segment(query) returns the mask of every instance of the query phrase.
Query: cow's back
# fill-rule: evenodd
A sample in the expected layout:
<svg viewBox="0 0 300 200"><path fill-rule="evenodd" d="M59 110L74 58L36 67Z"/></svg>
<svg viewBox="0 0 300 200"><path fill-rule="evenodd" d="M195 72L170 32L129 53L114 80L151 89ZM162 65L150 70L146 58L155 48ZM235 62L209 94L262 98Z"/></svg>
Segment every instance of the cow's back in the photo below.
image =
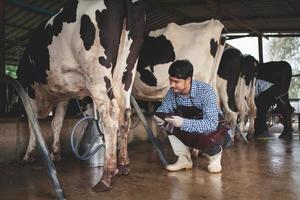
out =
<svg viewBox="0 0 300 200"><path fill-rule="evenodd" d="M119 44L123 26L125 12L124 9L124 2L116 0L108 2L100 1L68 1L60 11L46 22L39 26L33 35L21 60L20 66L17 73L19 78L25 86L30 88L31 96L34 97L34 90L40 90L40 94L47 96L52 102L59 96L61 98L81 97L90 95L86 88L86 80L88 76L93 77L92 83L105 85L103 80L106 76L108 80L112 80L112 76L118 54ZM123 74L126 66L122 63L124 67L118 71ZM114 47L109 49L106 47Z"/></svg>
<svg viewBox="0 0 300 200"><path fill-rule="evenodd" d="M180 26L173 23L162 29L151 31L144 41L139 60L133 90L135 97L147 100L156 100L160 101L164 96L169 87L168 76L168 69L171 63L177 60L187 59L194 65L194 79L203 81L210 84L215 88L215 85L217 70L223 48L220 40L222 31L224 26L218 20L211 20L201 23L193 23ZM151 45L154 44L155 48Z"/></svg>
<svg viewBox="0 0 300 200"><path fill-rule="evenodd" d="M290 64L285 61L271 61L273 62L269 62L261 64L258 67L257 74L257 78L260 79L268 81L274 83L279 83L277 82L283 79L287 81L289 85L291 79L292 73L292 69L290 65Z"/></svg>

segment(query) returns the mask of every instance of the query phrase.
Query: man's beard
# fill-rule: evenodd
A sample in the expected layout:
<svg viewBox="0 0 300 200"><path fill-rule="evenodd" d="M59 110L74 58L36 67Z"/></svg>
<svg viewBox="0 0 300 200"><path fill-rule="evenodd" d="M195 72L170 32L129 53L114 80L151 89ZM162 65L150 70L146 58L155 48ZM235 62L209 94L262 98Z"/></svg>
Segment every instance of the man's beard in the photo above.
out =
<svg viewBox="0 0 300 200"><path fill-rule="evenodd" d="M175 93L181 95L187 95L185 92L184 94L184 90L174 89L176 88L169 88Z"/></svg>

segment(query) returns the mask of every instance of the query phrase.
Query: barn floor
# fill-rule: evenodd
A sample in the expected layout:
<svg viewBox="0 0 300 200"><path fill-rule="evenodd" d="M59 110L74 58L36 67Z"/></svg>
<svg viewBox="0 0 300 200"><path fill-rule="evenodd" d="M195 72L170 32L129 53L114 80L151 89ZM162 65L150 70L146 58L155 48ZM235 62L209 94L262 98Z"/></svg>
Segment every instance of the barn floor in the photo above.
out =
<svg viewBox="0 0 300 200"><path fill-rule="evenodd" d="M253 200L254 199L265 200L300 199L300 145L298 133L295 133L293 140L289 142L278 139L278 133L273 139L253 141L247 145L240 143L224 151L222 161L224 171L220 174L209 174L206 170L207 162L205 158L199 158L194 161L194 169L187 171L173 172L171 173L164 170L154 149L151 143L145 142L130 145L129 150L131 161L131 172L129 176L115 177L112 191L104 193L95 193L90 189L99 179L102 172L102 168L90 168L82 164L71 155L55 165L67 199L74 200L94 200L92 199L111 200L146 200L159 199L163 200L236 199L242 200L247 199ZM33 165L27 166L22 166L15 164L4 165L0 166L0 199L7 200L25 199L36 200L42 200L55 199L55 194L53 190L45 168L40 162ZM164 147L169 160L173 160L176 158L171 154L167 142Z"/></svg>

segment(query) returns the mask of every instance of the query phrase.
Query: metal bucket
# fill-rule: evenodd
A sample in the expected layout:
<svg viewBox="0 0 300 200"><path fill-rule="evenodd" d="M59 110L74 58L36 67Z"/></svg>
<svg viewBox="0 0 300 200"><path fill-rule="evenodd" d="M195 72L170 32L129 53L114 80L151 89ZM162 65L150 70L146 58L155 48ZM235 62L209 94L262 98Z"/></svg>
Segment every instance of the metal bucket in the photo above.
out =
<svg viewBox="0 0 300 200"><path fill-rule="evenodd" d="M80 153L83 154L93 153L97 147L101 146L99 150L95 152L93 156L87 160L83 161L83 163L89 166L94 167L99 167L104 166L105 160L105 147L103 139L103 137L99 131L100 131L97 127L97 121L93 120L87 122L88 124L81 140L80 147Z"/></svg>

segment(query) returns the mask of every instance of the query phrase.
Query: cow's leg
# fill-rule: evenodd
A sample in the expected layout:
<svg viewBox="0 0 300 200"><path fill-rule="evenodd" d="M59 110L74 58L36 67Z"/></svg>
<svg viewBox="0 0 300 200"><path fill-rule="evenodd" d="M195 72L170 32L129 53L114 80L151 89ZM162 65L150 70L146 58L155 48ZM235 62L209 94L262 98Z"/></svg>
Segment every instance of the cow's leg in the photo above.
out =
<svg viewBox="0 0 300 200"><path fill-rule="evenodd" d="M128 147L128 137L130 125L131 121L130 122L131 113L131 109L129 108L127 108L124 113L124 123L125 124L121 125L120 132L120 149L118 157L118 166L119 172L118 170L118 175L128 175L129 173L129 159L127 145Z"/></svg>
<svg viewBox="0 0 300 200"><path fill-rule="evenodd" d="M247 118L246 118L249 108L247 103L246 100L243 99L242 101L243 105L240 109L239 115L240 119L239 127L242 134L244 133L245 126Z"/></svg>
<svg viewBox="0 0 300 200"><path fill-rule="evenodd" d="M30 133L29 138L29 142L27 147L26 152L23 158L22 162L23 164L32 163L35 161L35 154L36 142L36 138L34 132L30 123L29 124L29 129ZM33 109L33 112L37 113L37 115L39 118L43 118L47 116L51 110L52 107L50 103L47 101L40 102L40 101L37 102L36 100L29 98L31 105Z"/></svg>
<svg viewBox="0 0 300 200"><path fill-rule="evenodd" d="M219 77L217 77L217 88L219 96L219 104L222 105L222 109L224 113L225 119L230 125L231 128L234 134L235 130L237 121L237 113L232 111L230 108L229 104L233 102L233 97L229 96L228 98L228 94L232 94L232 93L234 94L234 91L228 91L226 90L227 82L226 80ZM235 105L231 105L232 107Z"/></svg>
<svg viewBox="0 0 300 200"><path fill-rule="evenodd" d="M117 164L116 150L117 142L117 133L119 125L119 115L120 111L116 100L114 98L110 101L107 99L103 100L98 97L97 98L93 97L94 101L99 112L101 122L104 129L105 143L105 163L104 168L103 175L100 181L93 188L94 191L99 192L110 190L112 186L111 182L113 177L118 173Z"/></svg>
<svg viewBox="0 0 300 200"><path fill-rule="evenodd" d="M51 127L53 132L53 141L51 155L52 160L56 161L60 161L61 159L61 152L60 143L59 139L61 130L63 123L64 117L67 109L68 101L63 101L58 104L55 110L55 113L51 123Z"/></svg>
<svg viewBox="0 0 300 200"><path fill-rule="evenodd" d="M36 142L36 138L31 125L29 122L29 129L30 133L28 146L27 147L26 152L23 158L22 163L22 164L26 164L33 163L35 160L35 154Z"/></svg>
<svg viewBox="0 0 300 200"><path fill-rule="evenodd" d="M254 137L258 137L256 138L267 136L269 135L268 130L267 123L266 125L267 117L267 113L271 105L275 103L274 98L274 94L276 90L276 89L273 85L271 88L265 91L258 96L255 100L255 101L257 108L257 114L254 125L255 130Z"/></svg>
<svg viewBox="0 0 300 200"><path fill-rule="evenodd" d="M236 96L235 99L236 105L238 112L239 117L240 121L239 119L239 124L237 124L237 125L242 133L244 130L245 118L247 111L247 105L244 99L239 96ZM239 140L240 138L240 136L234 132L235 140Z"/></svg>
<svg viewBox="0 0 300 200"><path fill-rule="evenodd" d="M279 138L286 139L291 139L292 137L292 124L291 120L293 109L289 102L288 97L288 95L286 95L282 97L281 100L277 100L276 102L279 109L283 116L283 121L284 129Z"/></svg>
<svg viewBox="0 0 300 200"><path fill-rule="evenodd" d="M249 121L249 125L247 137L250 138L252 138L254 134L254 121L256 117L257 112L257 108L256 107L254 98L255 94L255 87L253 86L251 86L250 92L246 100L248 105L249 110L248 111Z"/></svg>

